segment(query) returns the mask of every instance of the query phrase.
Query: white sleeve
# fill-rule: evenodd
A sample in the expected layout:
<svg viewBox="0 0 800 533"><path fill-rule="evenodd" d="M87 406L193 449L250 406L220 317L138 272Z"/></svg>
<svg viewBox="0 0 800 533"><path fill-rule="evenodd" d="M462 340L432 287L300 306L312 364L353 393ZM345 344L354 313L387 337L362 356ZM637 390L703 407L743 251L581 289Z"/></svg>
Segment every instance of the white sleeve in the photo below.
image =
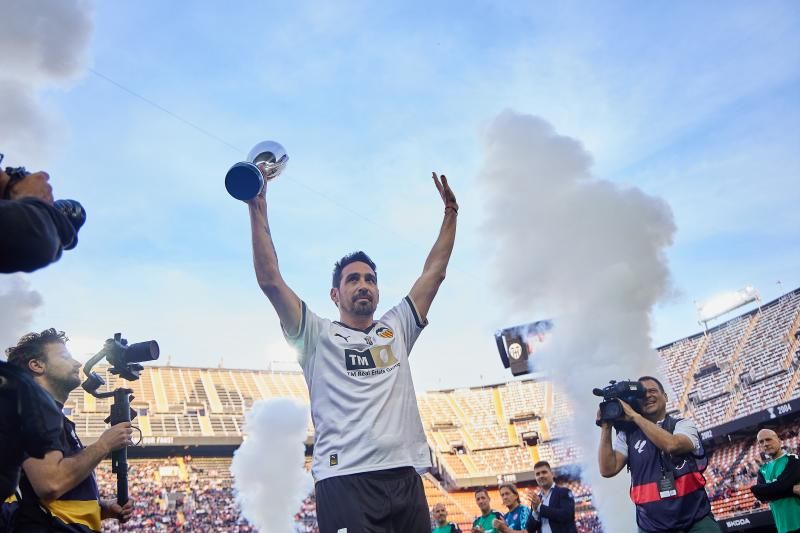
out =
<svg viewBox="0 0 800 533"><path fill-rule="evenodd" d="M291 335L281 326L285 338L290 345L297 350L298 361L305 372L307 367L312 361L320 335L323 326L324 320L319 317L307 308L305 302L301 302L302 306L301 313L301 323L297 334Z"/></svg>
<svg viewBox="0 0 800 533"><path fill-rule="evenodd" d="M624 431L619 431L614 438L612 445L613 450L621 453L626 459L628 456L627 435Z"/></svg>
<svg viewBox="0 0 800 533"><path fill-rule="evenodd" d="M679 420L676 424L673 434L677 434L686 435L691 441L694 447L695 454L700 452L700 442L699 432L695 424L692 420L687 418Z"/></svg>
<svg viewBox="0 0 800 533"><path fill-rule="evenodd" d="M410 296L406 296L400 303L385 313L380 319L399 331L407 350L410 354L411 349L422 331L428 323L426 319L422 319L419 314L413 301Z"/></svg>

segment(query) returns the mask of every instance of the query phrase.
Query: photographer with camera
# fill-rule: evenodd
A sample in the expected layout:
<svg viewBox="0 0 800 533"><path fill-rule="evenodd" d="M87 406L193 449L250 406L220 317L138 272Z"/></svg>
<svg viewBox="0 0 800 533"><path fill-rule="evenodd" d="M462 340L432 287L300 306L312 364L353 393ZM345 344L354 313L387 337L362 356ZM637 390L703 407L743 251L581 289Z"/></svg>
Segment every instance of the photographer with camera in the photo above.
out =
<svg viewBox="0 0 800 533"><path fill-rule="evenodd" d="M117 424L108 429L90 446L84 447L75 431L75 424L61 414L60 446L47 452L43 458L27 457L23 463L23 473L20 485L21 500L13 517L12 532L62 531L73 532L101 531L101 520L111 518L126 522L133 511L131 501L122 506L115 501L101 501L93 470L110 452L130 446L132 431L130 423ZM31 333L22 337L17 345L6 351L9 363L27 371L39 386L52 396L59 408L63 408L70 392L80 385L80 363L72 357L66 346L67 338L63 332L49 329L39 333Z"/></svg>
<svg viewBox="0 0 800 533"><path fill-rule="evenodd" d="M693 421L686 419L675 419L666 413L667 396L660 380L650 376L643 376L637 381L641 386L635 408L619 397L603 403L603 406L617 401L622 410L617 421L625 423L625 429L618 431L613 443L611 429L616 421L609 420L603 408L598 412L598 423L602 429L598 454L599 471L603 477L614 477L627 465L631 476L631 497L636 507L636 517L640 533L674 532L695 533L719 532L720 528L712 516L710 502L704 489L705 479L702 474L707 462L698 431Z"/></svg>
<svg viewBox="0 0 800 533"><path fill-rule="evenodd" d="M22 167L0 168L0 273L32 272L58 260L64 250L72 250L77 244L77 232L85 221L85 212L80 204L73 200L54 200L48 173L40 171L31 174ZM4 156L0 153L0 163Z"/></svg>

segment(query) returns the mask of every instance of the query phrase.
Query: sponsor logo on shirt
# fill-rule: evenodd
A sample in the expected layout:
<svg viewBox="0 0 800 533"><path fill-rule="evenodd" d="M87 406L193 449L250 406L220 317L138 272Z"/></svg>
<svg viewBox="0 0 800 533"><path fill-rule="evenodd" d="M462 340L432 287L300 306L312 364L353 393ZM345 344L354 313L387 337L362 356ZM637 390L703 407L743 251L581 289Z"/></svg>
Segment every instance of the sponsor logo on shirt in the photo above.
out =
<svg viewBox="0 0 800 533"><path fill-rule="evenodd" d="M378 345L362 351L351 349L344 349L345 367L348 375L361 377L382 374L399 366L399 362L395 356L390 345Z"/></svg>
<svg viewBox="0 0 800 533"><path fill-rule="evenodd" d="M343 339L344 339L345 342L349 342L349 340L348 340L350 336L345 336L341 334L335 332L334 337L339 337Z"/></svg>
<svg viewBox="0 0 800 533"><path fill-rule="evenodd" d="M338 464L338 454L330 454L329 458L329 462L330 466L337 466Z"/></svg>

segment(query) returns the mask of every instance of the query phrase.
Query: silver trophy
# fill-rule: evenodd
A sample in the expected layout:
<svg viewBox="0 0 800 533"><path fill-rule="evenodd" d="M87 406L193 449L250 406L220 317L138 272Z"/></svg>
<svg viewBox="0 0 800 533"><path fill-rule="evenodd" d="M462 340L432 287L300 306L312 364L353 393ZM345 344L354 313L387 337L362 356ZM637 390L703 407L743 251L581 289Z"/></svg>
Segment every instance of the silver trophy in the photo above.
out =
<svg viewBox="0 0 800 533"><path fill-rule="evenodd" d="M284 147L279 143L272 141L262 141L253 147L247 155L247 160L233 165L226 174L225 181L226 188L230 195L239 200L246 201L262 194L266 182L275 178L284 170L289 158Z"/></svg>

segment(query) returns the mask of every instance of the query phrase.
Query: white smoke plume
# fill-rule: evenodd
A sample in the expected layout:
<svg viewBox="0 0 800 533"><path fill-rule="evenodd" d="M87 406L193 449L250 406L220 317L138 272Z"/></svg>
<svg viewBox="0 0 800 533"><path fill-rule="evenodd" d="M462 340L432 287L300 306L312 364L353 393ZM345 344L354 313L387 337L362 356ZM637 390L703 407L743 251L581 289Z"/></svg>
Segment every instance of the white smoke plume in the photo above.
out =
<svg viewBox="0 0 800 533"><path fill-rule="evenodd" d="M557 134L553 127L541 118L505 111L493 119L482 132L486 158L479 177L488 205L487 235L495 249L493 271L502 296L512 310L536 319L553 317L555 326L549 347L535 355L535 368L546 373L558 389L567 395L574 410L572 436L582 452L584 478L592 485L594 501L606 532L618 533L636 530L633 506L628 497L629 478L624 469L613 481L601 478L595 459L600 430L594 424L599 399L591 394L593 388L605 385L609 379L634 379L644 374L658 374L659 358L651 346L650 317L654 304L670 290L670 277L664 250L672 243L675 228L668 204L635 188L622 188L610 182L591 177L592 158L577 140Z"/></svg>
<svg viewBox="0 0 800 533"><path fill-rule="evenodd" d="M22 335L29 332L35 311L40 307L43 301L39 293L31 289L26 277L20 274L0 275L0 320L0 353L4 354L6 348L15 345Z"/></svg>
<svg viewBox="0 0 800 533"><path fill-rule="evenodd" d="M61 128L57 117L43 105L39 94L45 89L64 86L84 75L88 59L89 44L92 31L92 4L85 0L25 0L0 2L0 107L0 147L13 165L25 165L32 158L41 157L58 139Z"/></svg>
<svg viewBox="0 0 800 533"><path fill-rule="evenodd" d="M257 401L246 415L244 431L246 438L234 455L231 467L237 501L245 518L263 533L290 533L293 529L293 517L312 488L311 477L304 469L304 441L307 434L308 408L287 397Z"/></svg>

